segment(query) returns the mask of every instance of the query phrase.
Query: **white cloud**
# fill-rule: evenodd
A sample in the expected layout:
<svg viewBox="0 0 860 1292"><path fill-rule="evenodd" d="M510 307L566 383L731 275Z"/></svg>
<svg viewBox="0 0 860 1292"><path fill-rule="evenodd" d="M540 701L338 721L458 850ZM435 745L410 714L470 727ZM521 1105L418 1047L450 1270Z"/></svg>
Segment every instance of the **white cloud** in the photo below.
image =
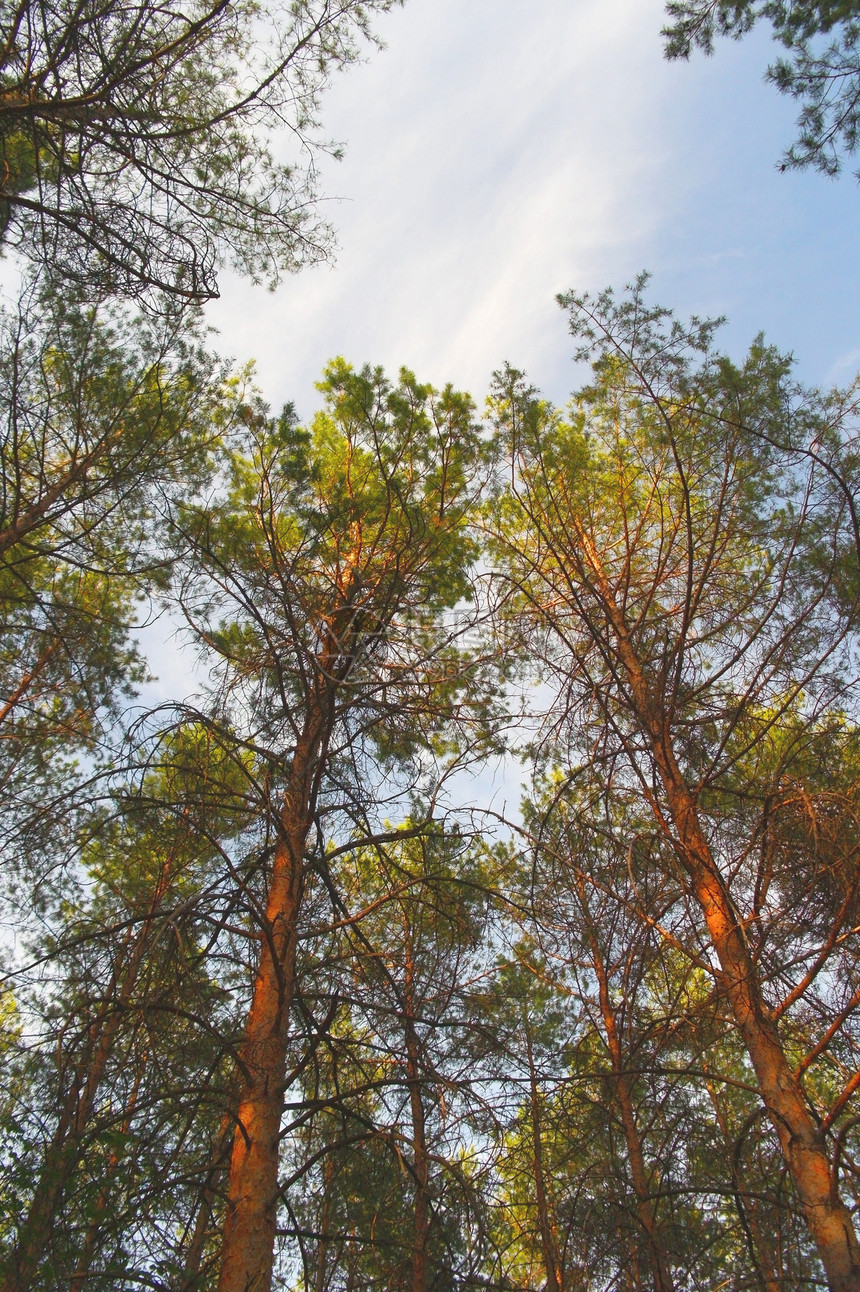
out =
<svg viewBox="0 0 860 1292"><path fill-rule="evenodd" d="M274 296L229 277L211 315L227 351L242 359L257 356L262 387L274 405L293 397L304 415L315 405L314 381L329 356L412 367L423 380L451 381L482 396L494 368L509 358L559 401L571 383L570 344L554 296L559 289L621 285L643 268L655 269L654 294L680 311L730 315L727 342L737 351L759 330L801 358L804 375L821 380L836 358L860 345L860 302L849 252L855 240L860 192L850 178L833 185L815 175L779 175L774 164L792 132L795 108L761 80L772 49L767 30L721 46L714 58L667 65L661 48L662 0L411 0L380 22L389 48L335 83L325 105L330 136L347 141L346 161L326 167L326 189L343 197L328 208L341 240L337 263L288 280Z"/></svg>
<svg viewBox="0 0 860 1292"><path fill-rule="evenodd" d="M342 245L335 270L319 268L285 284L274 297L230 279L211 315L231 353L257 356L264 387L275 402L298 394L303 410L323 360L340 351L352 360L412 365L421 377L484 389L491 370L506 358L552 373L569 347L553 294L574 284L602 284L619 248L648 239L666 205L666 186L655 182L671 161L660 119L671 73L660 59L660 0L541 0L471 0L411 0L383 27L390 48L334 86L326 119L333 136L348 139L347 161L326 173L327 186L350 199L331 207Z"/></svg>

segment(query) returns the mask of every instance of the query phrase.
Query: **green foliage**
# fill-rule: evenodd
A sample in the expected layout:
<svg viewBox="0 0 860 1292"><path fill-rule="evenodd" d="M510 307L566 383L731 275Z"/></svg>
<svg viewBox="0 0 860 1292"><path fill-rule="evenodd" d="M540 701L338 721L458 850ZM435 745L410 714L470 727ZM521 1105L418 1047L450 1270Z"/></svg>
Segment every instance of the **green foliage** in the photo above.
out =
<svg viewBox="0 0 860 1292"><path fill-rule="evenodd" d="M749 1262L756 1279L781 1269L808 1278L816 1269L770 1130L757 1125L756 1079L726 1009L713 1010L725 984L704 953L673 787L683 781L750 955L750 972L777 1020L788 1065L803 1074L815 1121L841 1117L853 1086L837 1053L856 1053L856 961L849 947L857 879L854 726L857 546L852 495L855 448L850 396L805 391L792 382L788 362L758 340L740 365L714 350L714 324L693 319L687 327L645 302L641 279L620 302L611 294L561 297L594 377L575 394L566 416L541 400L514 369L499 374L492 410L511 459L509 490L486 513L487 530L509 591L507 609L542 681L554 680L556 700L539 729L536 763L546 777L525 819L533 841L541 946L547 959L573 968L578 998L611 1052L619 1111L610 1125L609 1170L628 1200L634 1176L621 1165L642 1100L640 1151L653 1133L666 1138L654 1155L661 1171L680 1170L664 1188L700 1197L706 1161L724 1205L716 1229L697 1200L677 1231L663 1229L674 1266L691 1271ZM686 1186L684 1163L666 1149L681 1129L701 1155ZM704 1106L734 1146L727 1175ZM712 1094L725 1085L742 1091L731 1116ZM827 1032L832 984L838 980L841 1014ZM658 1209L663 1186L653 1174L644 1190ZM595 1083L601 1108L612 1109L612 1087ZM688 958L682 977L670 963L669 948ZM653 999L662 974L663 1018ZM625 1036L610 1045L610 1017ZM582 1090L598 1075L588 1061ZM645 1152L639 1180L649 1178Z"/></svg>
<svg viewBox="0 0 860 1292"><path fill-rule="evenodd" d="M439 1290L465 1286L480 1269L486 1245L480 1188L474 1169L481 1159L470 1139L469 1110L477 1105L475 1059L482 1049L471 996L485 966L487 899L480 848L459 834L417 816L372 845L359 842L330 863L327 885L338 892L342 917L327 939L318 938L302 973L308 997L317 997L328 977L326 1000L335 1012L304 1076L307 1112L298 1111L286 1161L291 1185L287 1198L291 1227L316 1239L306 1247L305 1263L316 1288L332 1289L356 1284L411 1289L417 1191L427 1169L423 1195L428 1204L427 1286Z"/></svg>
<svg viewBox="0 0 860 1292"><path fill-rule="evenodd" d="M852 1076L858 1067L858 746L854 676L859 597L853 391L820 395L793 382L790 362L759 339L738 364L716 350L714 322L681 323L646 301L641 280L626 297L563 297L590 380L558 411L509 368L498 377L485 430L468 396L336 360L324 373L321 410L304 424L290 406L274 418L241 378L226 380L191 331L66 304L33 330L13 324L0 372L8 393L0 561L7 779L39 801L64 788L62 827L32 824L7 849L7 871L34 877L29 935L17 950L16 1014L0 1036L5 1083L0 1105L0 1260L12 1272L35 1233L32 1288L164 1286L194 1292L214 1286L247 1003L257 970L271 867L296 793L304 829L281 1162L278 1278L313 1292L532 1290L556 1280L572 1292L654 1286L655 1250L679 1287L798 1287L820 1270L689 888L649 733L670 744L738 914L775 1028L827 1140L843 1194L852 1198L856 1144ZM203 699L150 715L119 742L127 691L142 674L128 631L141 596L179 608L209 678ZM448 813L467 792L448 772L498 747L508 677L537 678L524 748L526 796L517 833L498 841L477 814ZM640 661L650 710L629 694L623 645ZM86 791L69 774L73 758L86 759Z"/></svg>
<svg viewBox="0 0 860 1292"><path fill-rule="evenodd" d="M106 291L195 301L217 296L217 271L226 260L256 280L274 284L280 274L321 258L329 248L330 232L315 212L315 161L321 152L338 152L321 135L318 114L321 95L333 72L357 61L374 13L389 9L396 0L286 0L282 3L197 3L186 9L154 5L148 0L129 6L110 0L54 0L48 5L5 1L0 12L0 237L49 269L62 293L75 283L99 297ZM305 163L277 161L271 134L285 124L293 133Z"/></svg>
<svg viewBox="0 0 860 1292"><path fill-rule="evenodd" d="M723 761L724 743L751 700L783 710L799 697L799 688L785 687L788 676L808 679L806 694L819 705L838 702L840 669L849 669L846 635L856 611L842 565L850 550L855 565L853 522L843 493L853 447L831 410L845 405L792 384L786 359L758 340L740 367L712 349L713 325L694 320L689 328L643 305L641 281L625 302L564 296L574 333L594 362L594 381L575 395L566 418L540 401L515 372L501 373L493 407L514 464L513 488L491 523L493 542L547 640L547 664L570 676L569 646L607 696L621 696L611 681L614 626L603 621L603 596L614 598L646 678L662 694L696 779L707 779L709 760ZM572 577L569 620L559 615L553 588Z"/></svg>
<svg viewBox="0 0 860 1292"><path fill-rule="evenodd" d="M800 103L797 141L786 152L781 169L812 167L830 176L840 172L844 157L857 152L860 123L858 92L860 81L860 7L855 0L818 0L817 4L790 0L669 0L665 8L671 21L664 31L667 58L688 58L695 47L712 54L715 38L727 35L740 40L760 20L771 22L774 38L788 52L767 69L767 79Z"/></svg>
<svg viewBox="0 0 860 1292"><path fill-rule="evenodd" d="M245 426L232 437L223 461L223 495L177 512L177 538L186 574L178 596L198 639L215 652L226 692L256 726L254 739L273 752L293 745L295 725L316 684L342 688L344 722L364 725L382 759L403 759L446 729L444 720L468 679L468 655L458 648L458 624L446 625L445 613L471 597L471 572L478 548L472 522L493 454L474 419L472 401L448 388L438 393L404 371L394 387L378 369L358 372L337 360L320 383L326 405L307 428L299 425L290 407L278 419L248 408Z"/></svg>
<svg viewBox="0 0 860 1292"><path fill-rule="evenodd" d="M8 1089L8 1132L0 1173L0 1192L13 1200L4 1230L0 1262L11 1270L29 1232L42 1232L34 1285L47 1287L79 1270L102 1286L120 1286L128 1279L172 1277L182 1272L184 1254L215 1154L231 1078L231 1051L240 1029L222 975L213 975L207 952L227 850L247 823L246 780L240 767L199 728L173 731L137 784L128 783L91 813L76 852L87 882L74 890L69 884L57 910L44 911L55 931L30 948L36 962L63 966L55 992L28 998L30 1036L19 1035L9 1073L19 1077ZM47 1124L37 1113L42 1107L57 1110ZM44 1200L49 1192L51 1221L45 1227Z"/></svg>
<svg viewBox="0 0 860 1292"><path fill-rule="evenodd" d="M207 470L207 456L226 420L232 396L220 386L218 366L205 354L188 319L180 335L178 321L155 323L76 305L39 292L3 321L0 379L6 413L0 443L0 688L4 778L30 794L57 756L61 761L78 748L93 750L105 720L146 672L128 633L143 598L164 586L169 570L158 529L172 493L194 489Z"/></svg>

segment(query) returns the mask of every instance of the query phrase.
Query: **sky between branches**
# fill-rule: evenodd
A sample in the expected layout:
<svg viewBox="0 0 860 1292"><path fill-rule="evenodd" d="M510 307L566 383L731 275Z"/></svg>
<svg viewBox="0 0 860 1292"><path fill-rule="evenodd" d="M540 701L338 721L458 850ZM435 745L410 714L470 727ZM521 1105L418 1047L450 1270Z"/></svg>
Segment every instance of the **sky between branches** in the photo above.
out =
<svg viewBox="0 0 860 1292"><path fill-rule="evenodd" d="M291 398L304 418L319 404L314 384L331 356L383 364L393 375L402 363L439 386L449 380L482 401L493 370L509 359L560 404L576 382L564 316L553 299L557 291L621 286L644 268L653 272L652 296L678 312L729 316L722 343L738 357L758 331L797 356L799 375L810 384L847 383L860 368L860 307L854 251L860 234L860 184L848 173L835 183L815 174L778 173L778 158L793 136L794 108L761 78L774 49L765 26L738 44L722 41L714 58L668 64L662 54L663 0L410 0L377 23L388 48L334 82L323 103L328 136L346 142L346 160L327 164L322 186L340 244L336 262L285 280L275 295L224 272L221 299L207 309L220 349L240 362L255 358L260 386L275 409ZM163 621L143 636L158 680L144 691L146 703L178 695L193 685L189 652L178 654Z"/></svg>
<svg viewBox="0 0 860 1292"><path fill-rule="evenodd" d="M654 272L653 295L680 313L728 314L731 323L723 341L737 354L758 330L797 355L802 378L818 384L849 380L860 366L860 307L853 254L860 230L860 186L850 173L834 183L814 174L779 174L776 162L793 135L794 107L761 79L773 49L766 26L740 44L721 42L714 58L667 64L662 57L663 0L411 0L378 23L388 48L336 82L323 104L327 131L347 144L346 160L327 165L323 188L344 200L327 204L341 242L337 262L286 281L274 296L225 274L222 299L209 308L223 348L238 359L257 358L262 387L274 406L291 397L305 416L315 404L313 384L329 356L415 367L419 378L465 386L482 398L492 370L506 359L526 368L536 384L560 402L574 385L564 321L553 300L557 290L620 286L643 268Z"/></svg>

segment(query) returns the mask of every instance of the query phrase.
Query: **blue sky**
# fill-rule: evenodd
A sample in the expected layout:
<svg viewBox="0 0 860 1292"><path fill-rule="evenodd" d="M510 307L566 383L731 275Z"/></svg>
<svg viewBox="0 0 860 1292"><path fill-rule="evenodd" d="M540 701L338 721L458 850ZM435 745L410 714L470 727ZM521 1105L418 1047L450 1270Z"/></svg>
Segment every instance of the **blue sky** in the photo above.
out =
<svg viewBox="0 0 860 1292"><path fill-rule="evenodd" d="M553 300L557 290L621 285L643 268L653 272L653 296L678 311L729 315L723 344L738 355L758 330L797 356L799 374L810 383L846 382L860 366L860 301L855 286L854 255L860 218L860 186L850 173L836 183L814 174L780 174L775 164L793 132L794 106L762 80L773 47L766 28L739 44L724 43L714 58L667 65L661 49L662 0L411 0L378 23L387 48L337 81L324 102L327 133L347 143L346 161L326 165L323 178L340 244L336 263L285 281L274 295L227 276L210 314L224 350L241 360L256 357L261 387L273 406L294 398L303 416L315 406L313 383L326 359L339 352L354 363L408 364L423 380L450 381L483 397L493 369L506 359L526 369L536 385L561 402L574 382L564 318Z"/></svg>
<svg viewBox="0 0 860 1292"><path fill-rule="evenodd" d="M860 186L850 173L836 183L814 174L779 174L776 162L793 136L794 106L762 80L774 48L766 30L686 64L667 64L661 55L662 0L411 0L379 22L388 48L338 80L324 102L327 133L347 143L346 160L326 166L323 177L341 247L336 262L286 280L274 295L225 275L222 298L208 311L223 350L243 362L256 357L260 386L274 408L292 398L304 417L318 405L314 385L326 360L339 353L354 363L381 363L393 374L402 363L437 385L450 381L483 401L493 370L509 359L555 402L563 404L576 381L564 316L554 301L557 291L621 286L644 268L653 272L653 296L682 314L728 315L723 345L739 357L758 330L797 358L799 375L809 384L848 383L860 367L860 303L854 266L860 219ZM191 658L164 641L164 622L143 635L159 680L146 691L149 700L180 694L192 684Z"/></svg>

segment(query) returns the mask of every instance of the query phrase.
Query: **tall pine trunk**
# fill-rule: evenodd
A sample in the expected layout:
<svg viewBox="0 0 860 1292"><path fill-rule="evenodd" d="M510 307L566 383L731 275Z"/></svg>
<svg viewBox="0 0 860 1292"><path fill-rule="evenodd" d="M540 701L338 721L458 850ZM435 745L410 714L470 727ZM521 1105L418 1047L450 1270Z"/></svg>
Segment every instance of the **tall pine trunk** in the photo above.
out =
<svg viewBox="0 0 860 1292"><path fill-rule="evenodd" d="M208 1169L203 1180L193 1224L186 1233L186 1240L190 1230L190 1240L185 1251L183 1270L175 1286L175 1292L196 1292L203 1287L207 1272L203 1261L207 1235L211 1232L210 1228L220 1193L219 1180L227 1171L234 1132L234 1116L229 1111L224 1114L213 1148Z"/></svg>
<svg viewBox="0 0 860 1292"><path fill-rule="evenodd" d="M779 1277L763 1240L756 1213L745 1203L743 1184L738 1158L737 1147L729 1123L714 1082L708 1077L705 1083L726 1150L731 1158L731 1177L737 1215L746 1239L751 1261L759 1283L761 1292L781 1292ZM752 1200L753 1208L758 1208L761 1200L757 1198ZM707 1065L703 1063L704 1072L708 1071Z"/></svg>
<svg viewBox="0 0 860 1292"><path fill-rule="evenodd" d="M824 1136L810 1111L799 1082L785 1054L776 1024L768 1012L742 925L712 856L698 817L695 802L683 780L671 749L662 747L657 760L677 837L677 850L691 881L720 964L719 984L728 1001L757 1077L760 1092L775 1130L811 1234L824 1267L831 1292L857 1292L860 1287L860 1248L849 1210L840 1199L830 1167Z"/></svg>
<svg viewBox="0 0 860 1292"><path fill-rule="evenodd" d="M272 1282L278 1201L279 1137L284 1108L290 1013L295 995L297 929L301 913L304 874L303 853L312 822L321 762L334 719L334 682L326 668L319 675L309 703L303 731L295 749L281 817L280 835L274 856L261 937L259 961L244 1040L238 1056L239 1089L222 1244L218 1292L269 1292Z"/></svg>
<svg viewBox="0 0 860 1292"><path fill-rule="evenodd" d="M531 1035L527 1019L524 1027L530 1087L530 1101L529 1106L532 1137L532 1160L539 1231L546 1278L546 1292L563 1292L563 1280L556 1236L556 1228L551 1212L550 1200L547 1191L543 1158L543 1145L540 1115L540 1096L534 1059Z"/></svg>
<svg viewBox="0 0 860 1292"><path fill-rule="evenodd" d="M416 1024L414 993L414 969L410 931L404 916L405 975L404 1026L407 1060L407 1078L412 1126L413 1165L414 1177L412 1275L411 1292L426 1292L428 1279L428 1245L430 1225L429 1186L429 1157L426 1134L426 1119L421 1090L421 1056Z"/></svg>
<svg viewBox="0 0 860 1292"><path fill-rule="evenodd" d="M576 535L588 555L596 590L613 630L619 662L626 681L627 695L636 723L648 741L669 813L662 823L700 907L719 965L718 984L728 1003L754 1069L761 1094L832 1292L860 1292L860 1247L849 1210L841 1200L830 1167L824 1136L810 1111L799 1082L784 1051L776 1023L767 1010L758 974L741 922L701 824L696 803L680 769L670 735L667 717L658 695L653 692L632 643L623 614L606 579L597 554L579 524Z"/></svg>
<svg viewBox="0 0 860 1292"><path fill-rule="evenodd" d="M102 1223L108 1207L112 1183L115 1178L122 1156L122 1149L116 1148L111 1153L108 1161L103 1184L96 1202L94 1213L87 1227L74 1272L69 1282L68 1292L82 1292L88 1278L102 1227ZM148 1055L144 1052L139 1065L121 1129L122 1137L127 1136L130 1131L139 1093L140 1084Z"/></svg>
<svg viewBox="0 0 860 1292"><path fill-rule="evenodd" d="M279 1138L284 1105L290 1009L294 1000L296 932L301 903L302 855L308 827L300 818L276 850L268 898L260 960L245 1037L238 1059L242 1080L232 1152L218 1292L267 1292L271 1285L276 1226Z"/></svg>

